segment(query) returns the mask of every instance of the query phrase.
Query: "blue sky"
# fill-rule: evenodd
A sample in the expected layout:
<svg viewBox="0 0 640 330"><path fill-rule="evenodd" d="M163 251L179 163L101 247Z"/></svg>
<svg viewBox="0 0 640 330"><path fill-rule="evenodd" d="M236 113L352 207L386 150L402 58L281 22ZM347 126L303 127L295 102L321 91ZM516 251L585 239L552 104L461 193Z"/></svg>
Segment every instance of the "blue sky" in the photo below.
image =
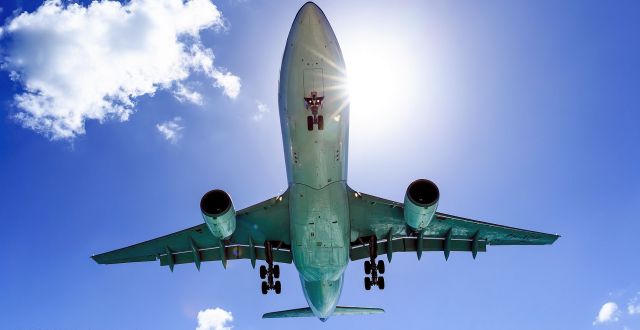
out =
<svg viewBox="0 0 640 330"><path fill-rule="evenodd" d="M393 4L367 1L341 2L317 1L333 26L354 81L350 139L349 184L360 191L400 201L409 182L424 176L440 185L440 211L502 224L563 235L552 247L492 247L474 261L469 254L454 253L447 263L441 254L426 254L419 263L413 254L395 255L387 270L385 291L363 291L361 261L348 266L341 304L385 308L387 314L369 317L336 317L324 324L315 319L260 320L261 313L306 306L294 266L283 266L283 294L261 296L259 274L246 262L234 262L225 271L219 263L205 263L201 272L189 265L177 266L174 274L154 263L100 266L89 259L90 255L179 230L201 222L198 204L203 193L215 187L229 191L238 209L273 196L287 188L277 108L277 80L285 39L301 1L219 1L208 17L188 18L172 32L182 31L178 43L199 49L177 60L159 57L152 34L114 33L106 44L92 44L93 20L80 21L74 31L52 41L47 33L36 34L28 26L53 24L37 16L20 30L9 31L10 23L22 12L34 13L43 3L36 1L2 1L4 29L0 42L4 69L0 73L0 210L4 256L0 269L0 320L7 329L196 329L198 311L217 307L232 312L234 329L280 328L285 329L407 326L452 329L640 329L640 313L637 309L640 281L637 240L640 199L640 81L639 6L636 2L564 1L405 2ZM25 93L40 101L44 95L27 91L30 82L55 95L48 108L18 102ZM77 56L76 46L90 54L93 46L105 46L124 62L109 62L107 57ZM117 76L120 64L149 79L142 82ZM57 53L53 68L16 60L34 58L40 49L45 63ZM106 107L95 106L96 97L114 90L121 91L122 99L108 99ZM127 47L137 48L144 61L122 59ZM168 55L174 45L159 37L159 44ZM92 116L76 117L92 105ZM62 130L53 130L52 122L65 124ZM377 106L365 103L374 94ZM169 138L158 127L175 132Z"/></svg>

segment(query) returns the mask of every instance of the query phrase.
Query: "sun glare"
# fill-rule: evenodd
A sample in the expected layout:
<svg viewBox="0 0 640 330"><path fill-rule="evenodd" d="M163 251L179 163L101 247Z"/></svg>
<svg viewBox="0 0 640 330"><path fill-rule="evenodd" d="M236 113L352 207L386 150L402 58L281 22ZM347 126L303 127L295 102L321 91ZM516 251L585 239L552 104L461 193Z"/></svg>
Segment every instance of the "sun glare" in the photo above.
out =
<svg viewBox="0 0 640 330"><path fill-rule="evenodd" d="M379 133L388 132L393 128L390 122L403 115L406 110L402 108L412 96L416 84L409 70L412 60L411 55L401 43L396 39L377 36L374 40L368 39L351 38L344 43L349 46L343 47L348 77L348 86L350 95L351 121L352 128L358 131L363 130L369 136L375 136Z"/></svg>

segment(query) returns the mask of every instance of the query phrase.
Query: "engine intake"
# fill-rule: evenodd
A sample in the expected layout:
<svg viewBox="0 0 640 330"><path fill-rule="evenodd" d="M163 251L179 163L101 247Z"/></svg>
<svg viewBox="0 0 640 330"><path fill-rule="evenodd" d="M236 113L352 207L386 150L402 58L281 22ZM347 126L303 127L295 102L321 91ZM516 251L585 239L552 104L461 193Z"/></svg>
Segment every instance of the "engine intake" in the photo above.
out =
<svg viewBox="0 0 640 330"><path fill-rule="evenodd" d="M203 218L209 229L214 236L221 239L225 239L231 236L235 230L236 226L236 214L230 196L222 190L216 189L208 192L203 196L200 202L200 206Z"/></svg>
<svg viewBox="0 0 640 330"><path fill-rule="evenodd" d="M418 179L411 183L407 189L404 201L404 215L406 223L415 230L420 231L427 227L435 215L439 198L439 189L432 181L424 179Z"/></svg>

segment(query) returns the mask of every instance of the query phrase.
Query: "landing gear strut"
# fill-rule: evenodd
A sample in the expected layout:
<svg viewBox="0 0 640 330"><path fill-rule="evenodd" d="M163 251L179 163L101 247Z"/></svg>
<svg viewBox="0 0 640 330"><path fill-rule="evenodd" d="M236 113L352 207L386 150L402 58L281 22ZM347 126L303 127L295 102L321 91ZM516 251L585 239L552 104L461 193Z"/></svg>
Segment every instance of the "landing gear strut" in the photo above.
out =
<svg viewBox="0 0 640 330"><path fill-rule="evenodd" d="M308 131L312 131L317 124L319 130L324 130L324 119L322 115L318 115L321 108L324 97L322 96L318 96L318 94L315 90L311 92L311 97L304 97L306 110L307 109L311 111L311 115L307 116L307 123Z"/></svg>
<svg viewBox="0 0 640 330"><path fill-rule="evenodd" d="M274 290L276 294L281 294L281 282L278 280L273 280L279 278L280 274L280 270L279 265L273 265L273 261L272 248L271 242L267 241L265 244L265 250L266 256L267 266L261 265L259 270L260 278L264 280L261 284L261 290L262 294L267 294L269 290Z"/></svg>
<svg viewBox="0 0 640 330"><path fill-rule="evenodd" d="M384 274L385 270L385 265L383 260L378 260L376 263L377 253L377 239L375 236L371 236L369 240L369 250L370 260L366 260L364 263L364 270L366 275L371 275L364 278L364 282L365 290L370 290L372 286L377 286L380 290L384 290L385 286L384 276L380 276L377 274Z"/></svg>

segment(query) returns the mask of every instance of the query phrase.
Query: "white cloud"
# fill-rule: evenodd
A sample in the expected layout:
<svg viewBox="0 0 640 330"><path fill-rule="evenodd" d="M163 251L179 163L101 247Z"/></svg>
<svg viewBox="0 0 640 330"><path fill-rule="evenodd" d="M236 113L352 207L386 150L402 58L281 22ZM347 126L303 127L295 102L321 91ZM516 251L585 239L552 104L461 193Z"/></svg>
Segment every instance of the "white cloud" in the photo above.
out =
<svg viewBox="0 0 640 330"><path fill-rule="evenodd" d="M176 85L174 92L174 97L181 102L189 102L193 103L197 105L202 105L203 103L202 95L199 93L188 88L182 83L178 82Z"/></svg>
<svg viewBox="0 0 640 330"><path fill-rule="evenodd" d="M234 99L238 96L241 87L240 78L225 70L221 71L216 69L209 74L216 80L214 84L216 87L220 87L224 89L224 93L230 98Z"/></svg>
<svg viewBox="0 0 640 330"><path fill-rule="evenodd" d="M11 78L22 85L24 91L14 96L17 112L14 117L25 127L33 129L53 139L72 138L85 132L84 121L92 119L102 121L110 119L125 121L134 111L136 98L143 95L152 95L158 90L168 90L184 100L197 103L202 101L199 93L187 90L182 83L192 74L198 72L210 78L214 86L222 88L225 95L231 98L237 97L241 87L240 78L214 65L214 53L200 42L200 31L207 29L225 29L222 13L210 0L132 0L122 4L116 1L95 1L87 6L55 0L48 0L34 12L21 14L11 20L3 27L1 37L10 40L4 50L1 68L9 72Z"/></svg>
<svg viewBox="0 0 640 330"><path fill-rule="evenodd" d="M640 292L639 292L628 302L627 309L629 315L640 315L640 302L638 301L640 296Z"/></svg>
<svg viewBox="0 0 640 330"><path fill-rule="evenodd" d="M208 309L199 311L197 316L198 320L198 326L195 330L228 330L232 329L232 326L226 323L233 321L233 317L231 312L226 311L220 308L216 308L212 309Z"/></svg>
<svg viewBox="0 0 640 330"><path fill-rule="evenodd" d="M618 305L614 302L606 302L601 308L593 324L594 325L603 323L616 322L619 320L619 314L620 314Z"/></svg>
<svg viewBox="0 0 640 330"><path fill-rule="evenodd" d="M160 134L167 140L173 144L177 143L182 136L181 131L185 128L180 125L181 119L180 117L175 117L174 119L155 125Z"/></svg>
<svg viewBox="0 0 640 330"><path fill-rule="evenodd" d="M256 99L257 111L251 118L255 121L260 121L265 115L265 114L270 112L270 111L269 107L260 101Z"/></svg>

